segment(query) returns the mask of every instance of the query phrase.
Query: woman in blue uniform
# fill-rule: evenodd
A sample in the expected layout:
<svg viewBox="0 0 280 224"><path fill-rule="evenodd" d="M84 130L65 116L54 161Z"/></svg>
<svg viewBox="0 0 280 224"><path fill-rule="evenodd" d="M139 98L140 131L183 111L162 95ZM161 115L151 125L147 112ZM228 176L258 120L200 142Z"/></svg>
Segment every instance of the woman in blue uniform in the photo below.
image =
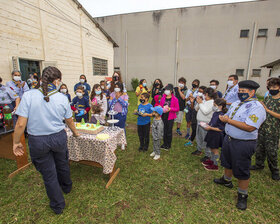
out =
<svg viewBox="0 0 280 224"><path fill-rule="evenodd" d="M79 135L74 125L71 108L67 98L63 94L58 92L56 88L60 85L61 79L61 73L57 68L49 66L43 70L42 79L42 86L38 89L34 89L29 91L24 94L16 113L19 117L15 129L14 136L13 151L16 156L21 156L23 153L23 147L20 142L20 138L23 133L26 126L29 136L29 141L28 141L31 160L38 171L42 174L47 194L50 200L50 206L55 213L58 214L62 213L65 206L65 201L62 192L69 193L72 187L72 182L70 177L70 173L68 157L67 138L65 130L65 125L63 122L63 118L75 137L79 136Z"/></svg>
<svg viewBox="0 0 280 224"><path fill-rule="evenodd" d="M25 82L21 80L21 73L19 71L15 70L12 73L12 80L6 83L6 86L11 88L14 92L15 91L20 98L21 99L24 93L29 90L28 84Z"/></svg>
<svg viewBox="0 0 280 224"><path fill-rule="evenodd" d="M78 86L83 86L85 94L84 92L84 94L85 98L89 99L89 95L91 91L91 87L90 86L87 82L86 76L83 74L81 74L80 77L80 82L76 84L75 84L74 88L74 92L76 92Z"/></svg>

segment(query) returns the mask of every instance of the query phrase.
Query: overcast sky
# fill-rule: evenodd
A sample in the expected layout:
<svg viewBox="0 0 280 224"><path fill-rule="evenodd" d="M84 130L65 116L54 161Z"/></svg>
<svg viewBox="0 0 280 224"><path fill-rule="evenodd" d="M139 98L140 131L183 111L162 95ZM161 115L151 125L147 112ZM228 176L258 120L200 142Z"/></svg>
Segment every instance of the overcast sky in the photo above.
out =
<svg viewBox="0 0 280 224"><path fill-rule="evenodd" d="M249 1L251 0L78 0L83 6L93 17L97 17L110 15L127 13L134 12L146 11L162 9L176 8L193 6L204 5L218 4L236 2L240 2Z"/></svg>

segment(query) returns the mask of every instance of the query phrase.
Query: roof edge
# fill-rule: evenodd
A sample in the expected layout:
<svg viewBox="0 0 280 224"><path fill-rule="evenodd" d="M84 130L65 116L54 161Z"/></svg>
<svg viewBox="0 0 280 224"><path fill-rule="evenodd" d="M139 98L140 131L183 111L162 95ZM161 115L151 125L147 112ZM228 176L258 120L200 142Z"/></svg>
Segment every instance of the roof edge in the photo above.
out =
<svg viewBox="0 0 280 224"><path fill-rule="evenodd" d="M280 64L280 59L279 59L277 60L276 60L267 64L266 64L260 67L272 68L274 65L279 64Z"/></svg>

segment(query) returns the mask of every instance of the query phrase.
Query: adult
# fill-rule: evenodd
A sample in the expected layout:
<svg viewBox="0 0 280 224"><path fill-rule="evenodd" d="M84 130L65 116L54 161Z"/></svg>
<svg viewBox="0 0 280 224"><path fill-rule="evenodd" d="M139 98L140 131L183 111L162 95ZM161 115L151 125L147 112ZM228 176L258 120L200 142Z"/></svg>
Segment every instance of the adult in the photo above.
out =
<svg viewBox="0 0 280 224"><path fill-rule="evenodd" d="M12 71L12 80L7 82L6 85L6 86L11 88L19 97L21 99L24 93L28 91L29 89L29 88L26 82L21 80L21 75L20 71L16 70ZM15 102L16 101L12 102L15 103ZM16 105L14 104L13 104L14 106Z"/></svg>
<svg viewBox="0 0 280 224"><path fill-rule="evenodd" d="M184 114L184 110L186 105L185 104L185 98L187 91L186 83L186 79L184 77L180 77L178 81L178 87L175 87L174 89L175 95L177 98L179 102L179 110L176 115L177 116L175 120L176 124L177 122L177 126L176 133L181 136L182 136L180 129Z"/></svg>
<svg viewBox="0 0 280 224"><path fill-rule="evenodd" d="M225 99L227 103L227 107L229 108L231 104L239 100L238 95L238 76L236 75L230 75L228 78L227 85L228 87L223 97Z"/></svg>
<svg viewBox="0 0 280 224"><path fill-rule="evenodd" d="M102 91L102 89L100 85L99 84L95 84L93 87L92 91L90 96L91 106L98 106L100 110L97 114L92 108L92 112L91 116L92 116L91 120L92 122L90 123L96 123L98 120L103 126L105 123L105 119L107 111L107 101L106 96Z"/></svg>
<svg viewBox="0 0 280 224"><path fill-rule="evenodd" d="M219 116L220 120L225 123L225 131L226 135L224 139L220 158L221 164L224 168L224 175L218 179L214 179L214 182L229 188L233 188L232 180L232 176L238 179L238 201L236 205L237 209L245 210L247 207L248 190L250 179L250 170L251 158L255 151L257 146L258 130L266 118L266 113L264 108L260 102L259 103L255 95L256 91L259 87L259 84L250 80L246 80L239 83L239 90L238 94L239 100L233 103L227 113L223 116Z"/></svg>
<svg viewBox="0 0 280 224"><path fill-rule="evenodd" d="M137 105L140 105L141 104L140 99L141 99L141 95L142 93L146 93L150 92L147 86L147 81L145 79L141 79L139 83L139 87L138 85L135 92L135 94L137 98Z"/></svg>
<svg viewBox="0 0 280 224"><path fill-rule="evenodd" d="M29 135L28 142L31 160L35 167L42 175L48 197L49 197L51 209L57 214L61 214L65 206L65 202L62 191L67 194L71 191L72 186L72 182L70 177L70 173L68 157L67 138L65 130L65 125L63 122L63 118L75 137L79 135L74 124L72 117L72 112L68 100L63 94L58 92L57 89L61 81L62 76L60 71L57 68L48 66L44 69L42 75L42 86L38 89L31 90L25 93L17 110L16 113L19 117L15 129L14 134L13 151L16 156L23 156L23 145L19 142L27 124L27 131Z"/></svg>
<svg viewBox="0 0 280 224"><path fill-rule="evenodd" d="M115 71L112 76L112 80L109 85L108 88L109 89L111 93L113 93L115 88L116 83L120 83L118 82L122 83L123 88L123 92L125 93L127 92L124 82L123 84L122 76L120 71Z"/></svg>
<svg viewBox="0 0 280 224"><path fill-rule="evenodd" d="M118 120L120 121L115 125L121 128L125 129L126 121L128 110L128 100L129 98L127 94L125 92L124 94L123 84L120 82L118 82L114 84L115 88L113 92L111 93L109 103L109 110L113 110L119 113L113 117Z"/></svg>
<svg viewBox="0 0 280 224"><path fill-rule="evenodd" d="M214 89L217 94L218 98L222 98L223 96L223 94L219 91L217 90L219 85L219 81L217 80L211 80L210 83L210 88Z"/></svg>
<svg viewBox="0 0 280 224"><path fill-rule="evenodd" d="M155 97L161 95L162 95L163 84L161 80L162 79L156 79L153 84L152 91L152 101L151 103L154 107L156 103L155 101Z"/></svg>
<svg viewBox="0 0 280 224"><path fill-rule="evenodd" d="M80 79L79 83L75 84L74 88L74 92L76 92L78 86L83 86L84 90L84 94L85 98L89 99L89 95L91 90L91 87L87 82L86 76L83 74L80 75Z"/></svg>

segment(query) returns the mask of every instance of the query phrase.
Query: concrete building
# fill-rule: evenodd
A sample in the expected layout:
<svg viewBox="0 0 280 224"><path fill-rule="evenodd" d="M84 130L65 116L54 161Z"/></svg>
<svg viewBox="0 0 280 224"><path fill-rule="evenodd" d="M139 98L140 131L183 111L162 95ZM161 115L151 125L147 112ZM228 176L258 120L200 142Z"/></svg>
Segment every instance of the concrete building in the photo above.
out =
<svg viewBox="0 0 280 224"><path fill-rule="evenodd" d="M48 65L57 66L61 71L63 75L63 82L67 84L70 91L72 94L74 84L78 82L80 74L85 74L90 84L98 82L108 74L112 75L114 66L114 47L118 47L114 41L90 15L81 5L77 0L62 0L58 1L50 0L0 0L0 31L0 75L5 82L11 79L11 71L18 68L22 73L22 79L26 80L29 73L36 72L40 74L43 68Z"/></svg>
<svg viewBox="0 0 280 224"><path fill-rule="evenodd" d="M277 78L279 77L280 79L280 59L277 60L262 66L260 67L264 67L270 69L269 76L270 77L277 77Z"/></svg>
<svg viewBox="0 0 280 224"><path fill-rule="evenodd" d="M112 37L116 40L120 47L115 49L115 67L121 71L129 88L131 79L135 77L148 79L148 83L159 77L166 83L177 83L177 79L182 76L187 78L189 87L192 80L196 78L200 79L204 85L208 85L210 80L214 78L221 81L220 91L224 91L227 78L229 74L238 74L241 79L251 79L263 84L269 75L269 70L259 66L280 57L280 0L260 0L258 1L194 7L124 14L97 18L97 20ZM260 88L260 94L266 90L265 84Z"/></svg>

